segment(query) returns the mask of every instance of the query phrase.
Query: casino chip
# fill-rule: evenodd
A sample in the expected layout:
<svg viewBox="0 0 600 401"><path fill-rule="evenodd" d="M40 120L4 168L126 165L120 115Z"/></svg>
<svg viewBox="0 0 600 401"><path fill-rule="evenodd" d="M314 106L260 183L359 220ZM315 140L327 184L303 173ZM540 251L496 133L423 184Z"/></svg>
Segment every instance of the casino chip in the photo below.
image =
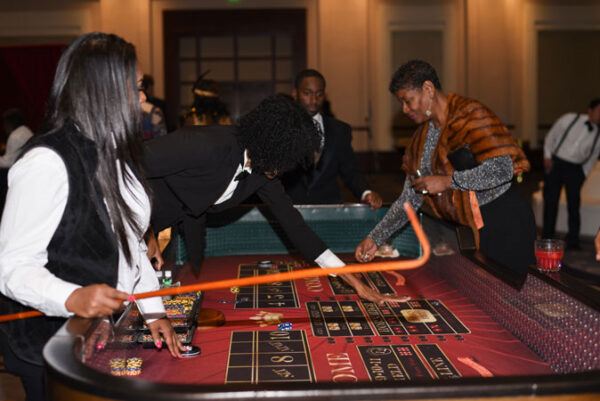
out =
<svg viewBox="0 0 600 401"><path fill-rule="evenodd" d="M257 266L262 269L267 269L272 267L273 266L273 262L268 260L264 260L258 262Z"/></svg>
<svg viewBox="0 0 600 401"><path fill-rule="evenodd" d="M141 372L142 363L142 359L138 357L127 358L126 371L126 375L131 376L136 376L140 374Z"/></svg>
<svg viewBox="0 0 600 401"><path fill-rule="evenodd" d="M286 322L278 324L278 330L281 331L288 331L292 329L292 323L288 322Z"/></svg>
<svg viewBox="0 0 600 401"><path fill-rule="evenodd" d="M126 363L125 359L121 358L112 358L110 361L110 371L112 375L117 376L121 376L125 375L125 371Z"/></svg>

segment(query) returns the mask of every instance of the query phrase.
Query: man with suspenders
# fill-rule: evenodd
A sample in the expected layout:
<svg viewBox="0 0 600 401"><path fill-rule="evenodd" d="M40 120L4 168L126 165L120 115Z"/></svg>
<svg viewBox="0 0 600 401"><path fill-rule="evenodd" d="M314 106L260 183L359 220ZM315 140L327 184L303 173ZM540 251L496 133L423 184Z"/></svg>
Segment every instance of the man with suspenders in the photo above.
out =
<svg viewBox="0 0 600 401"><path fill-rule="evenodd" d="M600 153L600 98L596 98L590 102L587 113L567 113L560 117L554 124L546 136L544 146L544 158L545 180L543 193L544 199L544 217L543 238L554 238L559 199L562 187L565 186L567 199L568 221L568 232L566 237L567 247L571 249L579 249L580 213L580 192L586 177L592 169Z"/></svg>

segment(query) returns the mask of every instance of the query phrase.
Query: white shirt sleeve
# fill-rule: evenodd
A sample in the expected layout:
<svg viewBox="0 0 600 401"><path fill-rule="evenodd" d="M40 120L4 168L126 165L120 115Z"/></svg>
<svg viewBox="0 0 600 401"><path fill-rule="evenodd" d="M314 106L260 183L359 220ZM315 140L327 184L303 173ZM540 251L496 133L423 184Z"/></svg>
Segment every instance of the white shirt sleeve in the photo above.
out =
<svg viewBox="0 0 600 401"><path fill-rule="evenodd" d="M60 279L45 268L48 258L47 247L59 224L66 206L69 190L66 168L60 156L48 148L40 147L30 151L11 168L8 175L8 192L0 229L0 292L17 301L41 311L46 315L67 317L73 315L66 310L65 303L72 292L81 286Z"/></svg>
<svg viewBox="0 0 600 401"><path fill-rule="evenodd" d="M568 113L561 116L553 125L547 134L544 141L544 158L549 159L552 157L552 153L555 151L562 136L565 132L568 126L574 119L576 115L575 113Z"/></svg>
<svg viewBox="0 0 600 401"><path fill-rule="evenodd" d="M345 266L345 263L336 256L330 249L326 249L321 255L319 255L315 261L320 267L325 268L336 268Z"/></svg>
<svg viewBox="0 0 600 401"><path fill-rule="evenodd" d="M160 285L156 277L155 271L150 262L147 256L147 246L142 242L139 248L139 270L140 276L134 287L134 293L140 293L158 290ZM137 301L138 307L143 315L146 322L150 323L166 315L164 305L160 296Z"/></svg>

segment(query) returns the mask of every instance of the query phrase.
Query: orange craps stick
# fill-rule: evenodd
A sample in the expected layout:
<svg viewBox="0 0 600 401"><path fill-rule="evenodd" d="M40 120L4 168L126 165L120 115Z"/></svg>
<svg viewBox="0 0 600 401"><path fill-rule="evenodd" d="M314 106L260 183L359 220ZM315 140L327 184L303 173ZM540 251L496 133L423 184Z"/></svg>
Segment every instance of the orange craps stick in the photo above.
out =
<svg viewBox="0 0 600 401"><path fill-rule="evenodd" d="M330 269L314 268L282 273L224 280L201 283L177 287L172 287L150 292L140 293L130 296L129 301L133 301L146 298L174 295L192 292L213 290L237 286L237 287L300 279L309 277L326 276L332 274L347 274L377 271L408 270L417 268L425 264L429 258L431 251L430 245L414 211L408 202L404 202L404 208L408 216L422 249L422 256L416 259L347 265L343 267ZM28 318L43 315L39 310L0 316L0 322Z"/></svg>
<svg viewBox="0 0 600 401"><path fill-rule="evenodd" d="M3 315L0 316L0 322L4 322L13 320L17 320L29 318L34 317L43 316L43 313L39 311L35 310L30 311L11 314Z"/></svg>
<svg viewBox="0 0 600 401"><path fill-rule="evenodd" d="M173 287L145 293L134 294L135 299L141 299L153 297L173 295L192 292L213 290L232 287L237 287L300 279L309 277L326 276L333 273L338 274L347 274L377 271L400 270L408 270L417 268L425 264L429 258L430 254L430 245L421 226L418 221L416 214L409 203L405 202L404 207L418 239L422 247L423 253L420 258L408 260L381 262L377 262L347 265L343 267L326 269L320 268L305 269L296 271L258 276L215 281L195 284L177 287Z"/></svg>

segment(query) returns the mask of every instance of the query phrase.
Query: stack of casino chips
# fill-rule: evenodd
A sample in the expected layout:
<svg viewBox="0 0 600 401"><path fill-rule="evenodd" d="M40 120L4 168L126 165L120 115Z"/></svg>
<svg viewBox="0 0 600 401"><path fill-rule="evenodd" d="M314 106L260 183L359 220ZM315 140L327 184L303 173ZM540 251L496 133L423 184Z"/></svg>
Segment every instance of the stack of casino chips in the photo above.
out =
<svg viewBox="0 0 600 401"><path fill-rule="evenodd" d="M186 318L189 314L193 308L194 300L190 297L183 298L181 297L177 297L170 300L163 300L163 304L164 304L167 315L170 318Z"/></svg>
<svg viewBox="0 0 600 401"><path fill-rule="evenodd" d="M121 376L125 375L126 371L126 362L124 358L112 358L110 361L110 370L112 375L117 376Z"/></svg>
<svg viewBox="0 0 600 401"><path fill-rule="evenodd" d="M142 363L142 359L138 357L132 357L127 359L126 370L126 375L131 376L136 376L140 374L141 373Z"/></svg>

